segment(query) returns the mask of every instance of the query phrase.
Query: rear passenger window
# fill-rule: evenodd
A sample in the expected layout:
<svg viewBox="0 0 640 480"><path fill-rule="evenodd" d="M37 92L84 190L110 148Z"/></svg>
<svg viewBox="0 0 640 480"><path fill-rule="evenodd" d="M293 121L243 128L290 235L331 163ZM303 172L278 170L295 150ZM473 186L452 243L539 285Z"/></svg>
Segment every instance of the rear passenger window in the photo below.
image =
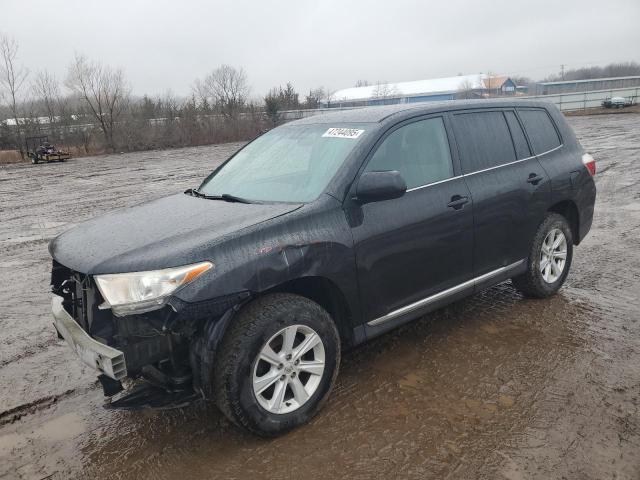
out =
<svg viewBox="0 0 640 480"><path fill-rule="evenodd" d="M555 148L561 145L560 139L551 119L546 111L542 109L518 109L519 115L523 122L526 131L532 144L535 154L539 155Z"/></svg>
<svg viewBox="0 0 640 480"><path fill-rule="evenodd" d="M510 130L516 151L517 158L522 159L530 157L531 153L521 126L514 112L510 111L505 111L504 113Z"/></svg>
<svg viewBox="0 0 640 480"><path fill-rule="evenodd" d="M516 160L514 145L503 113L499 111L488 111L486 112L474 112L455 115L456 128L456 135L461 151L462 171L466 174L512 162Z"/></svg>
<svg viewBox="0 0 640 480"><path fill-rule="evenodd" d="M414 122L399 128L389 135L378 148L366 166L365 171L383 171L396 170L400 172L409 189L444 180L453 176L453 168L448 139L442 118L438 117Z"/></svg>

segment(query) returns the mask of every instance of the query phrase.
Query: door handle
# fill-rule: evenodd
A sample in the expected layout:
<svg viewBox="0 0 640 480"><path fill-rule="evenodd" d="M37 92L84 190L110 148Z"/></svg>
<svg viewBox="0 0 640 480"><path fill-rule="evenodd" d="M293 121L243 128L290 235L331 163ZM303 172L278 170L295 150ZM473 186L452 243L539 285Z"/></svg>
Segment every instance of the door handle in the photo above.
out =
<svg viewBox="0 0 640 480"><path fill-rule="evenodd" d="M544 179L544 177L539 175L535 173L530 173L528 178L527 179L527 183L529 183L533 185L537 185L538 183Z"/></svg>
<svg viewBox="0 0 640 480"><path fill-rule="evenodd" d="M469 202L469 198L465 196L455 195L451 197L451 201L447 204L447 206L456 210L462 209L464 205Z"/></svg>

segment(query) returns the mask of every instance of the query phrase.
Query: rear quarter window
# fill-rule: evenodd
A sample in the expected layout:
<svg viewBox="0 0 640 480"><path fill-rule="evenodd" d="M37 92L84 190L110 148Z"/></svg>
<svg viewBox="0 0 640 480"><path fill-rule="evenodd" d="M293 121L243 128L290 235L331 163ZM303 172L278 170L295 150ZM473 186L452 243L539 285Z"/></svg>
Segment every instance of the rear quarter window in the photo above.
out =
<svg viewBox="0 0 640 480"><path fill-rule="evenodd" d="M518 109L518 113L530 140L535 154L538 155L549 151L560 146L561 142L560 138L552 120L544 109Z"/></svg>
<svg viewBox="0 0 640 480"><path fill-rule="evenodd" d="M516 161L516 154L506 119L501 111L485 111L455 114L456 136L461 152L462 171L466 174Z"/></svg>

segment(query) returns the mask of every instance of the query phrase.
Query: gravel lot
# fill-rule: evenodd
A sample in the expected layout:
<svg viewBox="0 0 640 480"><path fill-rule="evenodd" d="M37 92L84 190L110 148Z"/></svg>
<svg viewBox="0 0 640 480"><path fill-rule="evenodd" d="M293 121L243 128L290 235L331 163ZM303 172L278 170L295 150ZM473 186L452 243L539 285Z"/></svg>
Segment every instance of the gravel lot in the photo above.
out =
<svg viewBox="0 0 640 480"><path fill-rule="evenodd" d="M103 410L102 393L91 370L82 366L73 353L54 335L50 315L48 240L73 224L112 209L138 203L193 186L240 145L236 144L74 159L64 164L6 166L0 169L0 337L0 478L280 478L323 477L330 478L498 478L639 479L640 471L640 114L573 117L569 119L584 146L598 159L596 215L591 233L577 249L566 286L554 298L538 301L523 299L508 282L414 322L345 355L336 390L322 412L309 424L284 437L268 441L250 437L229 424L213 406L201 404L173 411L120 412Z"/></svg>

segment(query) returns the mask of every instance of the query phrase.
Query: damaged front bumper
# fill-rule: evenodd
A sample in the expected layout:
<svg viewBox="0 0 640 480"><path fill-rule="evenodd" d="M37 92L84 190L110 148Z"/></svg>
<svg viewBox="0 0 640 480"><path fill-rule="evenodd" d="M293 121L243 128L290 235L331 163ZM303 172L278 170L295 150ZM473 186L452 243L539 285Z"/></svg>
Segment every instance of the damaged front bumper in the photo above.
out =
<svg viewBox="0 0 640 480"><path fill-rule="evenodd" d="M127 376L127 369L123 352L102 343L90 337L64 308L62 298L58 296L54 296L52 303L52 311L54 319L54 326L58 332L76 352L83 362L101 372L108 377L114 380L121 380Z"/></svg>

